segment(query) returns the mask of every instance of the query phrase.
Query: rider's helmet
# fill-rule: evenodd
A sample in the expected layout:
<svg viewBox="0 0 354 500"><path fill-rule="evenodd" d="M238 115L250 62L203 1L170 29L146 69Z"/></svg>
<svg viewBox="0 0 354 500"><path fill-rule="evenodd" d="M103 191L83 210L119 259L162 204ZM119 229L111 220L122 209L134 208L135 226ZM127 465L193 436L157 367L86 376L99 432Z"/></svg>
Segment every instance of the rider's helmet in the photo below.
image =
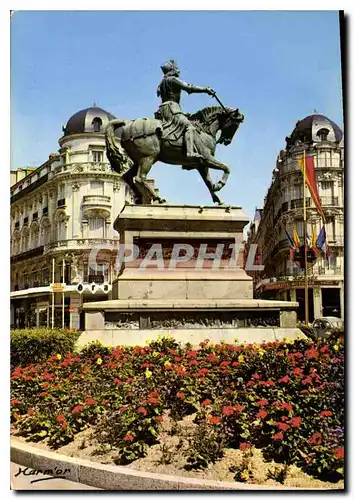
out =
<svg viewBox="0 0 354 500"><path fill-rule="evenodd" d="M166 62L160 67L165 75L171 72L175 72L179 73L179 69L176 62L174 60L170 60Z"/></svg>

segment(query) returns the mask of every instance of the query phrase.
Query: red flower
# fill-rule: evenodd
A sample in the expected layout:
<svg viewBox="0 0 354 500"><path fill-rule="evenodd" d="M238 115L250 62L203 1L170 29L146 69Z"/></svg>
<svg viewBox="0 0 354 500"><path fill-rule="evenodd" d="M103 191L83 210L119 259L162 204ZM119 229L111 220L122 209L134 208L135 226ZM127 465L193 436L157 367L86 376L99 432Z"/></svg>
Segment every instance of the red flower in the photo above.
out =
<svg viewBox="0 0 354 500"><path fill-rule="evenodd" d="M308 444L313 445L320 445L322 442L322 434L320 433L315 433L307 440Z"/></svg>
<svg viewBox="0 0 354 500"><path fill-rule="evenodd" d="M296 367L293 371L293 375L296 376L302 376L303 372L304 371L300 368Z"/></svg>
<svg viewBox="0 0 354 500"><path fill-rule="evenodd" d="M291 427L293 427L297 428L300 427L302 421L301 417L297 416L293 416L289 421L289 425L290 423Z"/></svg>
<svg viewBox="0 0 354 500"><path fill-rule="evenodd" d="M205 400L201 402L201 406L205 407L206 406L210 405L211 404L211 400L209 399L205 399Z"/></svg>
<svg viewBox="0 0 354 500"><path fill-rule="evenodd" d="M187 358L194 357L194 358L197 357L197 351L193 350L195 351L188 351L186 352L186 356Z"/></svg>
<svg viewBox="0 0 354 500"><path fill-rule="evenodd" d="M78 413L84 409L84 406L82 405L78 405L76 406L72 409L72 413L74 414Z"/></svg>
<svg viewBox="0 0 354 500"><path fill-rule="evenodd" d="M241 451L245 451L251 448L251 444L244 442L242 443L240 443L239 448Z"/></svg>
<svg viewBox="0 0 354 500"><path fill-rule="evenodd" d="M344 447L339 447L334 449L334 456L339 459L344 459Z"/></svg>
<svg viewBox="0 0 354 500"><path fill-rule="evenodd" d="M290 380L289 376L287 375L283 377L278 380L279 383L288 383Z"/></svg>
<svg viewBox="0 0 354 500"><path fill-rule="evenodd" d="M126 396L129 397L133 396L133 393L130 391L129 391Z"/></svg>
<svg viewBox="0 0 354 500"><path fill-rule="evenodd" d="M272 439L275 440L282 440L283 438L283 434L282 432L278 432L280 433L275 433L277 434L273 435Z"/></svg>
<svg viewBox="0 0 354 500"><path fill-rule="evenodd" d="M159 422L162 422L163 420L163 416L162 415L160 416L155 416L154 419L155 420Z"/></svg>
<svg viewBox="0 0 354 500"><path fill-rule="evenodd" d="M175 357L174 360L176 362L180 362L181 360L181 358L179 357Z"/></svg>
<svg viewBox="0 0 354 500"><path fill-rule="evenodd" d="M143 414L144 416L148 414L148 411L143 407L139 407L137 411L137 413Z"/></svg>
<svg viewBox="0 0 354 500"><path fill-rule="evenodd" d="M301 385L308 385L312 383L312 379L309 377L305 377L307 378L302 379L301 383L303 384Z"/></svg>
<svg viewBox="0 0 354 500"><path fill-rule="evenodd" d="M11 403L12 405L16 405L20 403L20 401L18 399L14 398L12 400L11 398Z"/></svg>
<svg viewBox="0 0 354 500"><path fill-rule="evenodd" d="M257 419L258 418L262 418L261 419L265 418L268 414L268 412L266 410L262 409L256 414Z"/></svg>
<svg viewBox="0 0 354 500"><path fill-rule="evenodd" d="M288 417L284 415L281 417L282 422L283 422L287 421L289 417Z"/></svg>
<svg viewBox="0 0 354 500"><path fill-rule="evenodd" d="M40 392L39 396L44 397L48 395L49 393L46 391L45 391L41 393Z"/></svg>
<svg viewBox="0 0 354 500"><path fill-rule="evenodd" d="M282 431L286 431L290 426L288 424L280 422L276 422L275 424L278 428L278 429Z"/></svg>
<svg viewBox="0 0 354 500"><path fill-rule="evenodd" d="M114 383L118 385L124 384L123 383L123 382L117 378L114 378Z"/></svg>
<svg viewBox="0 0 354 500"><path fill-rule="evenodd" d="M128 406L124 406L120 407L119 411L121 412L119 413L123 413L128 410Z"/></svg>
<svg viewBox="0 0 354 500"><path fill-rule="evenodd" d="M109 401L107 399L103 399L102 402L103 405L106 405Z"/></svg>
<svg viewBox="0 0 354 500"><path fill-rule="evenodd" d="M210 423L214 425L215 424L217 424L221 422L221 417L214 416L210 416L209 419Z"/></svg>
<svg viewBox="0 0 354 500"><path fill-rule="evenodd" d="M308 360L313 359L317 359L319 355L319 353L316 349L312 348L305 352L305 355Z"/></svg>
<svg viewBox="0 0 354 500"><path fill-rule="evenodd" d="M91 406L89 405L93 405L97 404L97 401L95 399L91 398L87 398L85 401L85 404Z"/></svg>
<svg viewBox="0 0 354 500"><path fill-rule="evenodd" d="M225 415L232 415L234 412L234 408L231 406L224 406L222 410L222 413Z"/></svg>
<svg viewBox="0 0 354 500"><path fill-rule="evenodd" d="M235 361L234 363L233 361L231 366L236 368L239 367L240 363Z"/></svg>
<svg viewBox="0 0 354 500"><path fill-rule="evenodd" d="M264 406L268 405L268 400L266 399L262 399L255 403L256 406Z"/></svg>
<svg viewBox="0 0 354 500"><path fill-rule="evenodd" d="M27 413L29 414L27 415L34 415L35 413L35 409L33 408L29 408Z"/></svg>
<svg viewBox="0 0 354 500"><path fill-rule="evenodd" d="M125 382L125 383L130 384L132 382L133 382L134 379L132 378L127 378Z"/></svg>
<svg viewBox="0 0 354 500"><path fill-rule="evenodd" d="M153 391L149 393L149 398L158 398L159 396L158 392L157 391Z"/></svg>
<svg viewBox="0 0 354 500"><path fill-rule="evenodd" d="M57 417L57 421L60 422L60 423L65 421L65 416L63 415L58 415Z"/></svg>
<svg viewBox="0 0 354 500"><path fill-rule="evenodd" d="M257 373L256 373L252 375L251 378L258 379L260 379L261 378L259 374Z"/></svg>
<svg viewBox="0 0 354 500"><path fill-rule="evenodd" d="M171 355L176 355L176 351L174 349L170 349L169 352Z"/></svg>
<svg viewBox="0 0 354 500"><path fill-rule="evenodd" d="M245 407L242 405L235 405L234 408L237 412L241 413L244 409Z"/></svg>
<svg viewBox="0 0 354 500"><path fill-rule="evenodd" d="M328 417L333 415L332 411L326 410L322 410L324 411L321 411L319 415L322 417Z"/></svg>
<svg viewBox="0 0 354 500"><path fill-rule="evenodd" d="M177 394L177 398L182 399L186 398L185 397L185 394L182 392L178 392Z"/></svg>
<svg viewBox="0 0 354 500"><path fill-rule="evenodd" d="M249 380L246 385L246 386L250 386L250 387L255 385L255 382L251 380Z"/></svg>
<svg viewBox="0 0 354 500"><path fill-rule="evenodd" d="M134 439L134 437L130 434L126 434L126 436L122 439L125 441L133 441Z"/></svg>
<svg viewBox="0 0 354 500"><path fill-rule="evenodd" d="M192 359L189 364L190 367L195 366L197 366L199 364L197 360L193 359Z"/></svg>
<svg viewBox="0 0 354 500"><path fill-rule="evenodd" d="M204 368L200 369L197 373L197 377L198 376L204 377L207 373L209 373L210 370L206 368Z"/></svg>
<svg viewBox="0 0 354 500"><path fill-rule="evenodd" d="M291 412L293 408L291 404L286 402L282 403L280 403L276 402L272 404L277 405L279 405L279 409L283 409L289 412Z"/></svg>
<svg viewBox="0 0 354 500"><path fill-rule="evenodd" d="M302 390L301 389L300 393L308 394L310 392L306 389Z"/></svg>
<svg viewBox="0 0 354 500"><path fill-rule="evenodd" d="M222 363L221 361L220 367L224 368L225 367L226 367L231 363L228 361L223 361Z"/></svg>

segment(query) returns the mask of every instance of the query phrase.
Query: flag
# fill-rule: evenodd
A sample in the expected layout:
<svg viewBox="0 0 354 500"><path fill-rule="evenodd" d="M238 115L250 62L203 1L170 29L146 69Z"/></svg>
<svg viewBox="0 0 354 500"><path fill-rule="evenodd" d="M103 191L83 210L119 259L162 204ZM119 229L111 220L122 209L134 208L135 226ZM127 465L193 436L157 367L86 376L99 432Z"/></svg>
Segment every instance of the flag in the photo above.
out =
<svg viewBox="0 0 354 500"><path fill-rule="evenodd" d="M326 239L326 231L324 226L323 226L318 236L316 243L317 248L321 249L325 254L327 261L329 261L330 250L329 249Z"/></svg>
<svg viewBox="0 0 354 500"><path fill-rule="evenodd" d="M315 171L314 164L314 156L306 156L305 163L304 161L304 156L297 160L300 168L302 172L305 177L305 181L308 187L316 208L318 212L321 216L325 222L325 216L321 206L320 198L318 192L317 188Z"/></svg>
<svg viewBox="0 0 354 500"><path fill-rule="evenodd" d="M285 228L285 232L289 242L290 250L290 261L293 262L294 260L294 253L295 245L293 240L287 230Z"/></svg>
<svg viewBox="0 0 354 500"><path fill-rule="evenodd" d="M316 247L322 250L326 242L326 231L324 225L321 229L316 241Z"/></svg>
<svg viewBox="0 0 354 500"><path fill-rule="evenodd" d="M298 251L301 245L300 239L296 230L296 228L294 228L293 231L293 240L296 250Z"/></svg>
<svg viewBox="0 0 354 500"><path fill-rule="evenodd" d="M316 255L318 255L317 240L317 234L316 227L314 227L312 234L311 247L314 251Z"/></svg>
<svg viewBox="0 0 354 500"><path fill-rule="evenodd" d="M295 249L295 245L293 240L287 230L285 228L285 232L289 242L290 247L293 249Z"/></svg>

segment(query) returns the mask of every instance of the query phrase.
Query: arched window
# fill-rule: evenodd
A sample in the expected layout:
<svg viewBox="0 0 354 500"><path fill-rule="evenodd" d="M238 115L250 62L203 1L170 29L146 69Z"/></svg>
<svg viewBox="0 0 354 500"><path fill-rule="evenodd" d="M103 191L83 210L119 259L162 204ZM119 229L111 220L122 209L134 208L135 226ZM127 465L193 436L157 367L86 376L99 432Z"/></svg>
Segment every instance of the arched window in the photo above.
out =
<svg viewBox="0 0 354 500"><path fill-rule="evenodd" d="M102 122L101 118L97 117L95 117L92 122L93 128L94 128L94 132L100 132L102 127Z"/></svg>
<svg viewBox="0 0 354 500"><path fill-rule="evenodd" d="M320 138L321 141L326 141L327 139L328 133L329 135L329 130L325 128L323 128L319 130L316 135Z"/></svg>

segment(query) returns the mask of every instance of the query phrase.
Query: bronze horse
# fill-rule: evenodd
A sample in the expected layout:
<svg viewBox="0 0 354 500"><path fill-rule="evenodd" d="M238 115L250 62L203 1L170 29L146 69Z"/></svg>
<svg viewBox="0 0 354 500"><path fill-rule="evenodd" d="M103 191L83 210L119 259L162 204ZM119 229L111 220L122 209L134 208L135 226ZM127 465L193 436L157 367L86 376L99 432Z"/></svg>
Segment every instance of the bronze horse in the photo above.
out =
<svg viewBox="0 0 354 500"><path fill-rule="evenodd" d="M215 149L217 144L229 145L241 122L245 119L238 109L226 108L218 106L210 106L187 116L198 132L195 138L195 147L202 158L188 158L186 154L183 136L164 136L163 124L160 120L151 118L140 118L132 121L115 119L109 122L106 128L106 138L107 156L114 171L118 173L126 172L121 176L132 190L136 198L137 203L141 203L148 198L150 202L164 203L166 200L161 199L147 183L146 178L153 164L159 161L164 163L182 165L182 168L189 170L197 169L203 179L212 197L214 203L222 204L223 203L215 193L221 189L226 184L230 171L229 167L214 158ZM209 174L209 168L223 171L222 179L214 185ZM217 140L217 132L221 133Z"/></svg>

